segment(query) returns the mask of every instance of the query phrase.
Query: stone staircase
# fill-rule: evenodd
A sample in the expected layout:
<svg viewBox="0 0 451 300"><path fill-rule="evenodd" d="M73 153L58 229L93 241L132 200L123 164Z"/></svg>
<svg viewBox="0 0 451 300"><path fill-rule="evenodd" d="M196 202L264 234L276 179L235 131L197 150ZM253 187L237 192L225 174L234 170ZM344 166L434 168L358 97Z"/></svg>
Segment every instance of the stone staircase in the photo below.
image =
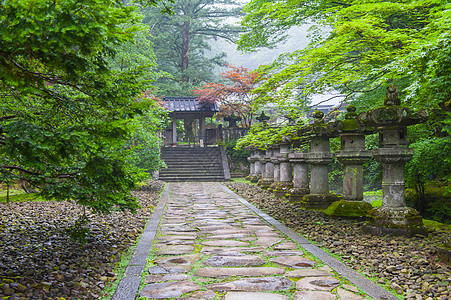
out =
<svg viewBox="0 0 451 300"><path fill-rule="evenodd" d="M160 170L159 179L168 182L195 181L224 181L230 179L230 174L227 179L228 168L225 173L223 163L223 159L221 155L221 151L219 147L163 147L161 150L161 157L166 164L168 168Z"/></svg>

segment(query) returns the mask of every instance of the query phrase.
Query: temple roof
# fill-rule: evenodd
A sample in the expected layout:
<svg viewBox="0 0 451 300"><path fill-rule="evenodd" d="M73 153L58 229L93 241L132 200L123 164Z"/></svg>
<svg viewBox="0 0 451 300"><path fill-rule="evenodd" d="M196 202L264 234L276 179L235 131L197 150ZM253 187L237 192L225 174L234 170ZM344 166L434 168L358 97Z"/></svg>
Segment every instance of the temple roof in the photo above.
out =
<svg viewBox="0 0 451 300"><path fill-rule="evenodd" d="M164 97L163 99L164 107L168 109L169 112L174 113L178 115L186 113L199 113L208 115L212 115L219 111L217 103L201 104L200 105L198 97Z"/></svg>

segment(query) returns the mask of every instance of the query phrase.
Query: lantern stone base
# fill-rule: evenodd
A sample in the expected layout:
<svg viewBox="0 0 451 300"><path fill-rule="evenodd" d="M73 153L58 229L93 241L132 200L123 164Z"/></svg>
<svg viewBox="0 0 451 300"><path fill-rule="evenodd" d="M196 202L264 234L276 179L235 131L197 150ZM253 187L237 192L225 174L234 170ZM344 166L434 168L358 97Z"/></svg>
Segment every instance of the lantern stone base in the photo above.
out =
<svg viewBox="0 0 451 300"><path fill-rule="evenodd" d="M250 176L249 180L250 180L251 183L257 183L260 179L262 177L258 176Z"/></svg>
<svg viewBox="0 0 451 300"><path fill-rule="evenodd" d="M308 209L325 209L329 207L332 203L339 200L337 195L330 193L328 194L313 194L305 195L302 199L301 203L301 207Z"/></svg>
<svg viewBox="0 0 451 300"><path fill-rule="evenodd" d="M289 194L290 189L293 187L293 182L278 182L273 191L274 196L278 198L283 198L288 194Z"/></svg>
<svg viewBox="0 0 451 300"><path fill-rule="evenodd" d="M290 202L294 202L294 203L302 201L303 197L311 192L310 191L308 188L293 188L289 190L288 195L289 195L288 197L290 201Z"/></svg>
<svg viewBox="0 0 451 300"><path fill-rule="evenodd" d="M269 186L268 191L275 191L273 190L277 189L277 185L279 182L272 181L274 182Z"/></svg>
<svg viewBox="0 0 451 300"><path fill-rule="evenodd" d="M258 181L258 186L263 189L267 190L273 182L273 179L263 178Z"/></svg>
<svg viewBox="0 0 451 300"><path fill-rule="evenodd" d="M361 201L353 201L341 200L332 203L324 212L327 215L334 217L358 218L364 218L369 216L368 214L374 207L369 203Z"/></svg>
<svg viewBox="0 0 451 300"><path fill-rule="evenodd" d="M412 237L416 235L427 236L427 231L423 224L421 215L414 208L402 207L397 208L393 207L379 207L371 210L369 214L372 219L370 223L363 227L363 232L375 235L390 235Z"/></svg>

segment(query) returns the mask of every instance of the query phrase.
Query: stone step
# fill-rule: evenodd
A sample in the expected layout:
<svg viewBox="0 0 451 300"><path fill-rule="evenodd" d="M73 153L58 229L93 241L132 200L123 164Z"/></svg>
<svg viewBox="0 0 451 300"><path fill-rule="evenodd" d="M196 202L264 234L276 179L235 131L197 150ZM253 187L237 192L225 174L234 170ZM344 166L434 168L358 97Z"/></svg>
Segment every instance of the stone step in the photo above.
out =
<svg viewBox="0 0 451 300"><path fill-rule="evenodd" d="M161 149L161 157L168 167L160 171L159 178L165 181L223 181L225 177L222 162L220 149L217 147L192 148L186 147L165 147Z"/></svg>
<svg viewBox="0 0 451 300"><path fill-rule="evenodd" d="M225 181L224 176L209 176L201 177L192 176L188 177L164 177L159 179L168 182L186 182L190 181L203 182L210 182Z"/></svg>
<svg viewBox="0 0 451 300"><path fill-rule="evenodd" d="M166 159L162 158L165 163L168 164L184 163L188 164L193 163L215 164L216 164L222 161L221 160L216 158L212 159L201 158L197 158L193 159L194 158L188 159L174 158Z"/></svg>
<svg viewBox="0 0 451 300"><path fill-rule="evenodd" d="M198 163L185 163L177 164L173 163L167 164L166 162L167 168L164 170L173 169L179 169L177 168L186 169L191 169L195 170L210 169L214 168L223 170L222 169L222 165L218 163L214 164Z"/></svg>
<svg viewBox="0 0 451 300"><path fill-rule="evenodd" d="M197 173L201 174L205 173L218 172L223 173L223 170L217 167L203 168L185 168L175 167L173 168L168 168L160 171L160 175L162 173L166 174L172 172L182 173L186 174L193 173Z"/></svg>
<svg viewBox="0 0 451 300"><path fill-rule="evenodd" d="M167 177L194 177L194 176L198 177L215 176L219 177L223 177L223 172L201 172L197 173L191 172L178 172L174 171L172 172L168 172L161 174L160 172L160 179Z"/></svg>

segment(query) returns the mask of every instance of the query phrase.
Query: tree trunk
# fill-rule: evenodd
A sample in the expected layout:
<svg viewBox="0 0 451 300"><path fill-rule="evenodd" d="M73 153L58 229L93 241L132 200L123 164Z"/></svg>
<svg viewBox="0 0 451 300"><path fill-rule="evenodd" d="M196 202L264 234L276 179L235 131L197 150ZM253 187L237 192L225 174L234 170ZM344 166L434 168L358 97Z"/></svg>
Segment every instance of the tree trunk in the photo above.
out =
<svg viewBox="0 0 451 300"><path fill-rule="evenodd" d="M182 78L183 82L189 82L189 78L186 74L182 74L188 69L189 65L189 53L190 33L190 23L189 21L185 21L183 25L182 32L182 51L181 56L182 54L181 60L181 64Z"/></svg>

